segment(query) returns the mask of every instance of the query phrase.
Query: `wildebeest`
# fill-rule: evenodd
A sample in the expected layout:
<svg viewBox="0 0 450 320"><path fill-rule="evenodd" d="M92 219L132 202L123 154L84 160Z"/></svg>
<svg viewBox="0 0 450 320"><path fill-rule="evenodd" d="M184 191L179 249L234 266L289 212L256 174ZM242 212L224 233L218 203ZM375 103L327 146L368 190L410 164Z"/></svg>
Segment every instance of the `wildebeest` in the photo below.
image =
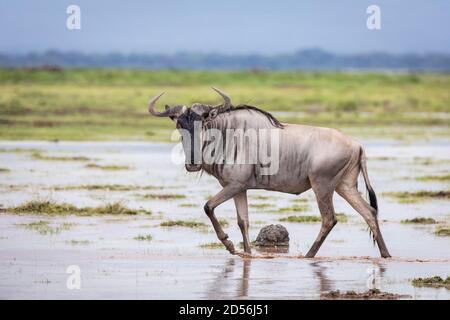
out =
<svg viewBox="0 0 450 320"><path fill-rule="evenodd" d="M235 254L235 248L220 224L214 213L215 208L232 197L236 205L238 225L242 233L245 253L251 253L248 231L249 227L247 193L248 189L262 189L298 195L312 188L316 197L322 220L320 232L306 256L308 259L314 257L329 233L337 222L333 205L333 195L335 191L347 201L364 219L368 225L378 246L382 257L390 257L379 227L377 216L378 209L376 196L368 177L365 152L361 144L334 129L295 124L281 123L269 113L256 107L248 105L233 106L229 97L218 89L214 88L222 97L225 102L217 106L196 103L190 107L179 105L172 107L166 105L165 111L157 112L154 106L163 93L150 100L148 109L151 114L158 117L168 117L174 121L178 130L190 133L189 138L182 137L183 149L188 160L185 165L187 171L191 172L203 170L217 179L223 188L205 204L204 211L210 219L218 237L230 253ZM269 175L261 173L265 164L259 163L207 163L205 160L208 144L203 141L211 128L223 132L230 129L258 130L277 129L279 133L278 154L278 167L276 172ZM361 171L369 196L370 204L365 201L357 189L357 181ZM196 145L200 153L200 161L195 159ZM195 133L195 124L199 124L200 132ZM234 157L240 152L236 147Z"/></svg>

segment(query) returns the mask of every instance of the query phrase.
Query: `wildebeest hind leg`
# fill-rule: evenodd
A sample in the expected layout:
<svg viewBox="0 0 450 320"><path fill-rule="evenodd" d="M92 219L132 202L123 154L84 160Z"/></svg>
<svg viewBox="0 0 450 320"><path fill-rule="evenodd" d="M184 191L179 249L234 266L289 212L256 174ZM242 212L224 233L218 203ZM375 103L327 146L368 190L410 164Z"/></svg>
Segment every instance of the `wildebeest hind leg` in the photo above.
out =
<svg viewBox="0 0 450 320"><path fill-rule="evenodd" d="M315 193L321 216L322 222L321 228L319 233L315 241L305 257L308 258L313 258L316 254L329 233L333 228L337 222L335 215L333 204L333 190L321 190L320 187L315 188L314 184L312 184L312 188Z"/></svg>
<svg viewBox="0 0 450 320"><path fill-rule="evenodd" d="M376 216L375 209L370 206L362 197L361 195L355 187L347 187L344 185L340 185L336 190L357 212L361 214L361 215L369 226L379 247L380 253L383 258L390 257L390 254L386 246L379 227L378 221Z"/></svg>
<svg viewBox="0 0 450 320"><path fill-rule="evenodd" d="M228 235L224 232L222 227L216 217L214 213L214 209L221 204L226 201L230 199L242 191L244 189L238 185L227 185L216 195L207 202L204 207L205 212L210 219L218 238L223 244L230 253L235 254L234 244L228 239Z"/></svg>

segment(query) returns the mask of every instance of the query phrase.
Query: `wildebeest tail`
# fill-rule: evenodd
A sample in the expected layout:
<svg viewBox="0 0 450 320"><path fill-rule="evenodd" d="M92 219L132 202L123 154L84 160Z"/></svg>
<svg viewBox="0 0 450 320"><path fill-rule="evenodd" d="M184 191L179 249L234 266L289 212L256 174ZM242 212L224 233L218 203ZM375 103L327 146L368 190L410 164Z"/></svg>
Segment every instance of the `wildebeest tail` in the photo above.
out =
<svg viewBox="0 0 450 320"><path fill-rule="evenodd" d="M366 157L364 149L361 146L360 153L360 168L363 175L363 176L369 196L370 206L375 209L375 217L377 216L378 212L378 207L377 198L375 193L370 183L370 181L368 175L366 163Z"/></svg>

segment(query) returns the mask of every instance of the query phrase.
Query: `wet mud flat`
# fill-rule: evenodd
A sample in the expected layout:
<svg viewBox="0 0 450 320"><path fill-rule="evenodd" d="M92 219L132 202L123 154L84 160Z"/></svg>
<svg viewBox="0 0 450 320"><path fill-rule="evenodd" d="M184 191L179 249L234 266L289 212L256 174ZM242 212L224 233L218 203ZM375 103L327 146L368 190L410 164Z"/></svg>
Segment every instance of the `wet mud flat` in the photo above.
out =
<svg viewBox="0 0 450 320"><path fill-rule="evenodd" d="M402 299L450 299L450 291L446 288L414 287L411 279L438 276L445 278L450 274L450 238L437 230L446 228L450 223L450 199L441 192L449 190L449 181L445 178L450 168L450 142L442 140L412 144L390 141L364 141L367 150L369 175L379 199L381 228L393 259L379 259L378 249L374 247L362 218L339 197L335 195L335 208L343 217L330 234L315 259L302 259L320 229L320 222L307 217L320 215L311 192L296 196L263 191L249 191L250 236L253 241L263 225L282 223L290 233L290 245L286 253L266 253L254 249L252 258L231 257L217 241L216 236L202 208L207 199L220 189L217 181L205 175L186 174L181 164L171 162L172 144L125 142L0 142L0 168L8 169L0 173L0 299L23 298L28 299L43 298L192 299L322 299L333 291L363 293L373 287ZM30 201L70 204L78 208L97 208L117 202L136 213L99 214L95 212L54 214L17 212L10 210ZM219 206L216 212L237 247L242 239L237 226L233 202ZM68 289L67 282L71 274L65 271L74 264L80 271L80 289ZM414 197L423 191L431 192L431 197ZM300 219L287 219L291 216L304 217Z"/></svg>

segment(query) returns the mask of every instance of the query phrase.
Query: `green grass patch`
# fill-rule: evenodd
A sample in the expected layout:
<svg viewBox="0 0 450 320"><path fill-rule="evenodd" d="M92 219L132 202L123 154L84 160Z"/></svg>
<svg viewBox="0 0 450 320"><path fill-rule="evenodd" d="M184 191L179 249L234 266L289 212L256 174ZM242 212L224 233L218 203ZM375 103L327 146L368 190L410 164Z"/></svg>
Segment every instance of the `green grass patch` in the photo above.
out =
<svg viewBox="0 0 450 320"><path fill-rule="evenodd" d="M266 224L266 222L262 220L253 220L255 221L251 221L251 225L261 225Z"/></svg>
<svg viewBox="0 0 450 320"><path fill-rule="evenodd" d="M417 177L416 180L421 181L441 181L446 182L450 181L450 174L445 174L447 175L438 175L440 176L433 175Z"/></svg>
<svg viewBox="0 0 450 320"><path fill-rule="evenodd" d="M61 186L53 187L52 189L56 191L67 190L94 190L117 191L125 191L146 190L156 190L164 188L162 187L148 185L146 186L127 185L111 184L101 185L93 184L91 185L85 185L65 186Z"/></svg>
<svg viewBox="0 0 450 320"><path fill-rule="evenodd" d="M263 203L256 203L254 204L250 204L249 207L250 208L264 210L264 209L273 208L274 206L273 204Z"/></svg>
<svg viewBox="0 0 450 320"><path fill-rule="evenodd" d="M429 200L434 199L450 199L450 190L436 191L431 191L421 190L423 191L407 192L409 191L399 192L387 192L383 193L383 195L398 199L401 203L413 203L421 201Z"/></svg>
<svg viewBox="0 0 450 320"><path fill-rule="evenodd" d="M173 227L178 226L182 227L195 228L207 227L207 225L205 223L193 220L167 220L169 221L162 222L160 225L160 226L165 227Z"/></svg>
<svg viewBox="0 0 450 320"><path fill-rule="evenodd" d="M143 241L151 241L153 238L151 234L141 235L141 234L134 237L134 240Z"/></svg>
<svg viewBox="0 0 450 320"><path fill-rule="evenodd" d="M182 199L186 198L186 196L182 194L147 194L143 196L144 199L153 200L169 200Z"/></svg>
<svg viewBox="0 0 450 320"><path fill-rule="evenodd" d="M450 289L450 276L449 276L445 279L442 278L438 276L432 276L434 277L422 278L416 278L411 280L412 285L416 287L426 287L439 288L444 287L448 289Z"/></svg>
<svg viewBox="0 0 450 320"><path fill-rule="evenodd" d="M317 216L312 216L309 215L305 216L290 216L278 219L280 220L278 221L285 222L304 223L310 223L321 222L321 217Z"/></svg>
<svg viewBox="0 0 450 320"><path fill-rule="evenodd" d="M119 165L101 165L93 163L90 163L85 166L85 167L91 169L98 169L108 171L116 171L125 170L129 170L130 168L129 166Z"/></svg>
<svg viewBox="0 0 450 320"><path fill-rule="evenodd" d="M52 156L44 155L40 152L39 151L35 151L31 154L33 158L38 160L53 161L90 161L91 159L87 157L81 156Z"/></svg>
<svg viewBox="0 0 450 320"><path fill-rule="evenodd" d="M303 204L308 202L308 199L304 198L297 197L290 200L293 203L301 203Z"/></svg>
<svg viewBox="0 0 450 320"><path fill-rule="evenodd" d="M251 199L258 200L269 200L274 198L268 197L270 196L256 195L249 195L250 200Z"/></svg>
<svg viewBox="0 0 450 320"><path fill-rule="evenodd" d="M38 149L34 149L18 148L0 148L0 153L27 153L31 152L31 153L35 152L39 152L39 150Z"/></svg>
<svg viewBox="0 0 450 320"><path fill-rule="evenodd" d="M7 168L0 168L0 172L5 173L12 171L11 170Z"/></svg>
<svg viewBox="0 0 450 320"><path fill-rule="evenodd" d="M225 248L223 244L220 242L212 242L208 243L200 244L199 247L205 249L221 249Z"/></svg>
<svg viewBox="0 0 450 320"><path fill-rule="evenodd" d="M219 223L224 227L228 226L229 225L229 221L223 218L219 219L218 218Z"/></svg>
<svg viewBox="0 0 450 320"><path fill-rule="evenodd" d="M39 221L30 222L30 223L17 224L17 226L36 231L41 234L44 235L51 234L55 233L55 232L54 228L50 227L50 222L48 221L39 220Z"/></svg>
<svg viewBox="0 0 450 320"><path fill-rule="evenodd" d="M303 215L301 216L290 216L278 219L280 220L278 221L285 222L308 223L322 222L321 221L321 216ZM335 215L338 222L342 222L344 223L348 221L348 217L344 214L342 213L338 213Z"/></svg>
<svg viewBox="0 0 450 320"><path fill-rule="evenodd" d="M64 230L68 230L72 228L72 227L76 225L75 223L63 223L57 226L52 226L49 221L39 220L40 221L36 221L28 223L21 224L17 224L17 226L36 231L37 232L42 235L48 235L57 234Z"/></svg>
<svg viewBox="0 0 450 320"><path fill-rule="evenodd" d="M365 292L358 292L351 290L345 292L341 292L340 290L331 291L326 293L322 293L320 296L321 299L330 300L393 300L405 298L411 298L411 296L405 295L393 294L395 293L382 292L378 289L370 289Z"/></svg>
<svg viewBox="0 0 450 320"><path fill-rule="evenodd" d="M83 245L87 245L91 243L89 240L68 240L64 242L67 244L73 246Z"/></svg>
<svg viewBox="0 0 450 320"><path fill-rule="evenodd" d="M344 213L336 213L335 216L338 222L344 223L348 222L348 216Z"/></svg>
<svg viewBox="0 0 450 320"><path fill-rule="evenodd" d="M71 204L63 203L59 204L48 201L40 201L34 200L15 207L5 209L6 212L21 214L25 214L48 215L52 216L65 215L90 216L95 215L126 215L147 214L151 214L151 211L132 209L126 208L122 203L118 202L111 203L96 207L89 207L79 208Z"/></svg>
<svg viewBox="0 0 450 320"><path fill-rule="evenodd" d="M415 217L417 218L401 220L401 223L408 224L434 224L438 223L435 219L431 218L421 217Z"/></svg>
<svg viewBox="0 0 450 320"><path fill-rule="evenodd" d="M198 208L199 206L199 205L192 203L181 203L183 204L179 204L178 207L185 208Z"/></svg>
<svg viewBox="0 0 450 320"><path fill-rule="evenodd" d="M115 203L105 204L105 205L94 208L87 208L88 213L89 212L93 212L94 214L107 215L126 215L147 214L151 214L151 212L146 210L140 209L132 209L125 207L122 203L118 202L113 202ZM87 210L85 209L80 209L83 210Z"/></svg>
<svg viewBox="0 0 450 320"><path fill-rule="evenodd" d="M438 226L434 232L435 235L440 236L450 236L450 226Z"/></svg>
<svg viewBox="0 0 450 320"><path fill-rule="evenodd" d="M305 204L306 205L296 205L298 204L287 207L283 207L276 210L271 211L271 212L275 213L279 213L296 212L304 212L310 210L310 206Z"/></svg>
<svg viewBox="0 0 450 320"><path fill-rule="evenodd" d="M424 165L441 164L449 164L450 162L450 160L448 159L438 159L430 157L414 157L413 159L413 163L416 164L420 165Z"/></svg>
<svg viewBox="0 0 450 320"><path fill-rule="evenodd" d="M379 156L377 157L370 157L369 160L384 161L388 161L394 160L398 159L394 157L383 156Z"/></svg>
<svg viewBox="0 0 450 320"><path fill-rule="evenodd" d="M7 209L7 211L15 213L43 214L50 215L64 215L73 213L78 212L79 208L75 207L74 205L65 203L61 204L54 203L49 201L38 201L32 200L21 205Z"/></svg>

